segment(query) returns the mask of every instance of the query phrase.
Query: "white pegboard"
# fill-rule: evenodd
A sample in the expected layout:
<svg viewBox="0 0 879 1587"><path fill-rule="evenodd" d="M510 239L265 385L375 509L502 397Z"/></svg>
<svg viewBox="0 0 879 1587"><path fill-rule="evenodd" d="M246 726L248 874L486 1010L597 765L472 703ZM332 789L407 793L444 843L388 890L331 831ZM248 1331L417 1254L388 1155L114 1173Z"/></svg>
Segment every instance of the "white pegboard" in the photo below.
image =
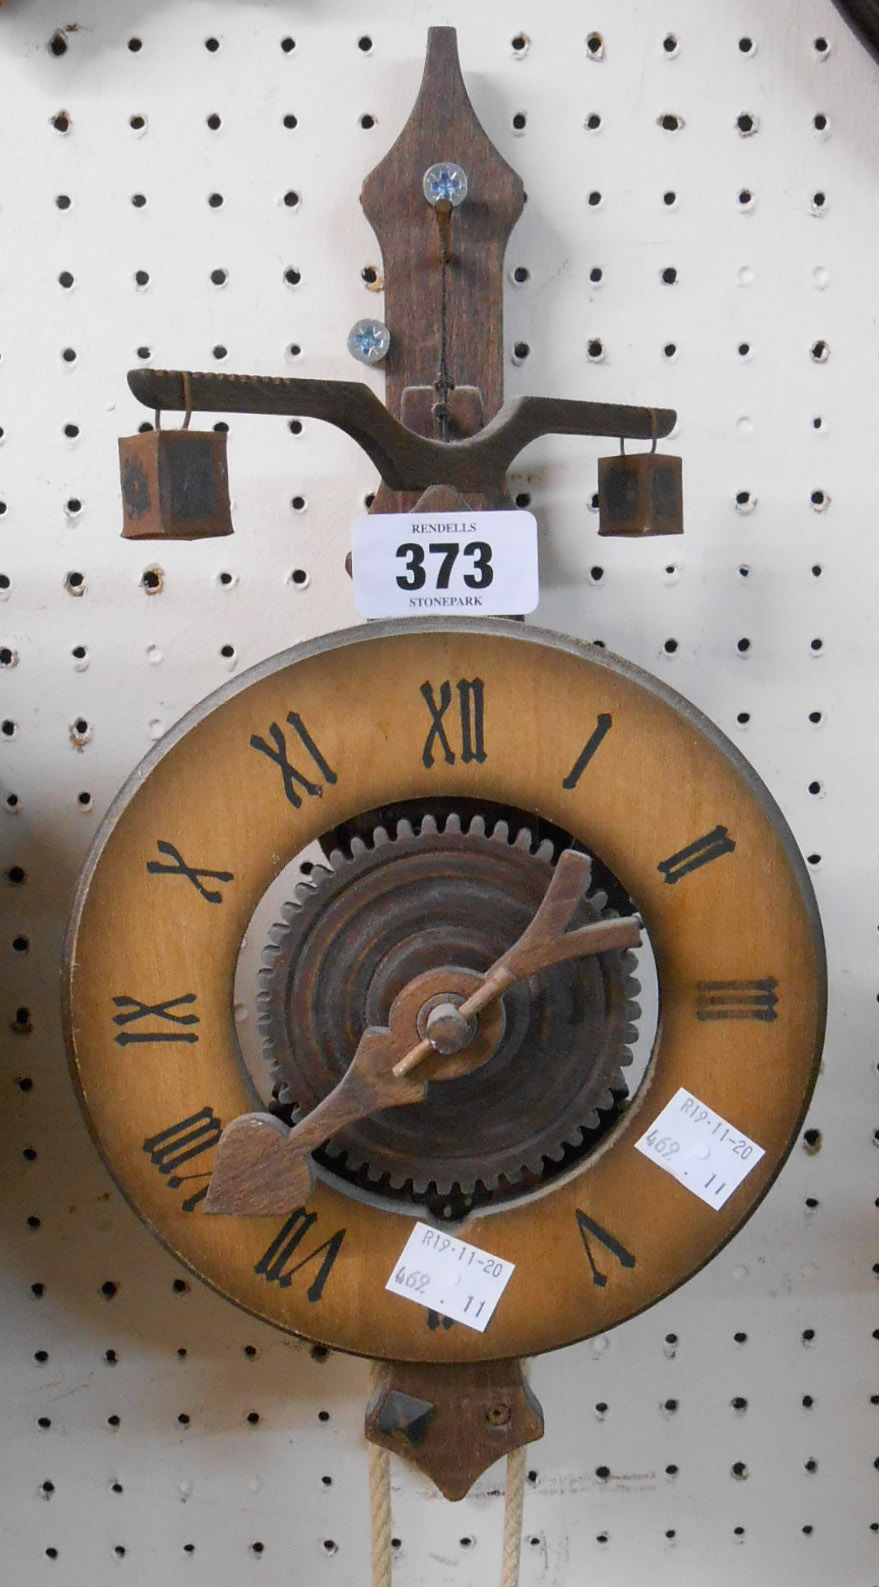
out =
<svg viewBox="0 0 879 1587"><path fill-rule="evenodd" d="M530 1453L523 1587L614 1587L658 1576L677 1587L733 1587L744 1574L785 1587L879 1584L876 1166L876 759L869 707L879 656L873 587L877 337L874 274L879 232L878 71L828 0L705 0L465 3L279 4L272 0L87 0L62 12L47 0L10 0L0 11L0 575L4 885L2 1111L4 1146L2 1544L5 1574L22 1584L317 1582L360 1587L369 1573L363 1363L323 1354L256 1324L184 1275L121 1201L92 1148L67 1081L56 998L60 947L74 879L107 802L161 731L228 677L283 646L356 620L342 562L373 471L348 438L314 422L232 418L233 541L143 548L120 540L115 440L146 417L126 391L132 363L368 379L344 352L350 323L377 308L378 247L357 203L360 183L402 127L417 91L428 25L454 22L473 103L493 141L522 174L530 199L508 250L508 390L677 406L687 505L686 538L637 544L596 539L594 442L547 438L520 459L515 480L541 521L544 586L537 622L604 643L677 687L724 727L770 784L810 862L829 941L831 1012L826 1059L804 1140L746 1231L685 1289L617 1332L533 1364L548 1434ZM496 1467L458 1507L394 1466L395 1581L402 1587L481 1587L499 1575L502 1469Z"/></svg>

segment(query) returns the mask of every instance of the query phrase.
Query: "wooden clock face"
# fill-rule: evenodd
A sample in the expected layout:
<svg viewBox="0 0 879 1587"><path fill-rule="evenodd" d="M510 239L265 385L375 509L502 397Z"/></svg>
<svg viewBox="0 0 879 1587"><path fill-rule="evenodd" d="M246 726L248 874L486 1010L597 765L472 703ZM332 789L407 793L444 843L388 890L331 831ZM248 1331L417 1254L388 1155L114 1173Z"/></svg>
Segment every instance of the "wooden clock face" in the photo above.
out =
<svg viewBox="0 0 879 1587"><path fill-rule="evenodd" d="M287 1330L360 1354L408 1360L462 1361L533 1354L601 1332L651 1304L689 1277L727 1241L766 1191L795 1138L814 1082L823 1028L824 966L820 929L808 879L782 817L752 769L701 715L657 681L599 650L510 621L378 623L311 642L268 661L191 713L132 777L106 819L80 884L68 945L66 1029L85 1112L108 1167L143 1219L193 1272L246 1309ZM657 1033L645 1081L593 1152L547 1182L456 1221L454 1233L517 1266L484 1334L440 1318L385 1288L421 1207L370 1195L322 1172L307 1204L274 1218L207 1216L203 1204L221 1126L259 1106L236 1040L232 989L240 944L254 910L273 880L309 842L367 812L441 798L476 808L513 807L568 833L617 876L643 916L656 961L661 1003ZM765 1155L723 1206L708 1206L634 1146L681 1087L764 1148ZM498 1116L504 1109L502 1073L496 1091ZM424 930L430 932L430 898L425 892Z"/></svg>

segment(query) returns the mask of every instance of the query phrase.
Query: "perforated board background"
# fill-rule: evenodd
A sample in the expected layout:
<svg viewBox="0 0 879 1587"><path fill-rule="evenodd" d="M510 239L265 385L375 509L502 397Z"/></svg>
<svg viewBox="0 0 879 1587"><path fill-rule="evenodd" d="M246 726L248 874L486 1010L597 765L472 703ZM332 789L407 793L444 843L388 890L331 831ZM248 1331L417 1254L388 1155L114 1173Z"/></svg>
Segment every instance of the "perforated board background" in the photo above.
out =
<svg viewBox="0 0 879 1587"><path fill-rule="evenodd" d="M9 0L0 13L0 414L3 910L3 1389L0 1522L4 1571L19 1583L324 1581L347 1587L367 1580L369 1526L362 1421L367 1369L258 1326L180 1272L113 1188L85 1131L67 1080L58 1009L59 954L75 876L108 801L162 730L229 676L290 643L356 621L343 563L351 522L376 479L351 441L318 423L236 418L230 427L235 539L146 549L121 541L115 442L147 417L126 391L130 364L354 377L344 338L354 319L381 310L378 248L357 204L360 183L403 125L418 86L427 26L454 22L472 99L492 139L523 175L530 200L508 250L508 390L676 406L688 504L685 539L634 544L596 539L595 442L547 439L522 456L515 482L541 521L542 625L600 641L676 686L726 729L771 786L810 862L828 939L832 1000L825 1062L804 1139L746 1231L686 1289L615 1333L533 1363L548 1433L531 1451L522 1582L610 1587L656 1576L682 1587L730 1587L744 1575L784 1587L879 1584L879 1374L876 1367L876 973L875 531L879 72L828 1L552 0L550 4L233 0L84 0L63 10L45 0ZM394 1465L395 1580L403 1587L481 1586L499 1574L503 1468L494 1468L458 1507Z"/></svg>

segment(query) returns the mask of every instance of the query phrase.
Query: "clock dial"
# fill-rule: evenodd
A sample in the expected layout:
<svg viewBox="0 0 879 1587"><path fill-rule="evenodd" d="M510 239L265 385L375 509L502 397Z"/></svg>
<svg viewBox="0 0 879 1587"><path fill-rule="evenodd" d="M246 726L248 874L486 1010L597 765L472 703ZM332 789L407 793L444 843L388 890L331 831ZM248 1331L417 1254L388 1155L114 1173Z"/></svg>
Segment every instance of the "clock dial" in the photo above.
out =
<svg viewBox="0 0 879 1587"><path fill-rule="evenodd" d="M67 1028L77 1076L93 1132L111 1171L142 1217L198 1275L245 1308L286 1329L365 1355L450 1362L526 1355L572 1342L620 1322L683 1282L729 1238L768 1188L794 1138L813 1084L823 1024L824 974L820 929L807 877L783 819L760 781L715 728L666 687L606 653L509 621L379 623L307 644L268 661L191 713L137 772L108 816L81 883L68 943ZM408 811L463 808L468 841L476 811L526 813L535 846L511 866L508 948L521 932L520 872L550 864L538 857L543 830L562 831L616 879L642 915L656 959L660 996L659 1028L644 1083L626 1103L620 1096L584 1150L543 1176L523 1171L511 1194L450 1206L456 1234L517 1265L485 1334L454 1325L384 1289L411 1229L411 1217L444 1209L382 1191L382 1178L334 1173L331 1152L306 1202L274 1217L208 1217L203 1207L221 1128L260 1106L237 1046L232 989L240 943L260 897L306 844L405 806ZM765 1156L721 1208L709 1207L635 1149L635 1143L681 1086L765 1149ZM441 931L438 961L428 957L432 931L455 910L454 864L439 864L438 892L426 875L396 889L392 853L384 896L375 901L376 940L403 943L393 972L377 957L364 972L375 1007L417 973L449 963ZM472 1181L480 1180L479 1139L483 1129L503 1172L484 1166L483 1180L510 1178L511 1150L491 1125L512 1115L521 1133L528 1110L517 1093L543 1071L545 1090L584 1083L558 1040L521 1044L515 1066L503 1061L503 1037L487 1063L448 1086L473 1086ZM612 1011L627 999L625 966L590 991L588 961L554 967L580 986L587 1024L602 996ZM309 1064L319 1066L325 1025L330 1070L346 1023L320 997L307 1004ZM418 1105L412 1106L398 1137L412 1167L396 1179L436 1182L437 1139L425 1132L423 1173L418 1174ZM489 822L472 847L487 856L501 900L485 904L491 940L503 922L504 844ZM376 1121L384 1160L395 1151L393 1109ZM370 920L368 864L357 882L366 898L358 929ZM344 913L351 901L331 889L324 906ZM316 888L314 930L319 940L323 908ZM469 915L465 877L456 914ZM606 1058L611 1087L619 1076L612 1051ZM530 1012L513 1008L507 1027Z"/></svg>

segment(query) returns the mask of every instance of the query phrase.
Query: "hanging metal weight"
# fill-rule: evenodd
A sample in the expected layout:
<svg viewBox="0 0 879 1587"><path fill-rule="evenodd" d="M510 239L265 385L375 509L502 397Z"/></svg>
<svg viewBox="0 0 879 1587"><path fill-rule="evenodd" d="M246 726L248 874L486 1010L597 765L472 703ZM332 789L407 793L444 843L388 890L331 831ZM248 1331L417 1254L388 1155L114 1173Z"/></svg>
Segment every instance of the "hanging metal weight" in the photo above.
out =
<svg viewBox="0 0 879 1587"><path fill-rule="evenodd" d="M635 537L683 533L682 464L680 458L657 453L654 445L650 453L625 454L623 441L618 456L598 460L599 535Z"/></svg>
<svg viewBox="0 0 879 1587"><path fill-rule="evenodd" d="M162 539L191 540L233 534L230 511L225 431L189 431L191 412L187 411L182 429L162 432L156 412L156 429L118 440L123 504L123 537L133 539Z"/></svg>

